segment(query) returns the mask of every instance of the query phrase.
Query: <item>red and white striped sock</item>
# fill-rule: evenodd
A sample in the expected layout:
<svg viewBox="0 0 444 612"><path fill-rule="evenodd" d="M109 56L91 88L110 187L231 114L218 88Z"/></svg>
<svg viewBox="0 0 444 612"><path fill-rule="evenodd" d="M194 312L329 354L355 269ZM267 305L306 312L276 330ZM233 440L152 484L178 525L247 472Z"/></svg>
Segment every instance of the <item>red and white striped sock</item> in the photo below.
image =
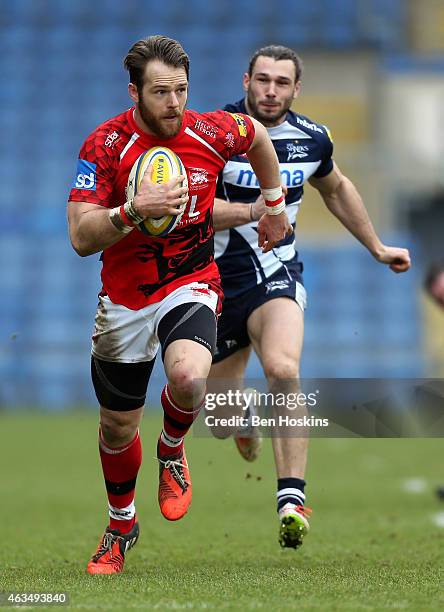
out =
<svg viewBox="0 0 444 612"><path fill-rule="evenodd" d="M138 430L131 442L120 448L111 448L107 446L103 439L101 432L99 430L99 449L109 504L110 528L117 529L122 533L128 533L135 524L135 506L134 502L136 481L142 460L142 448Z"/></svg>
<svg viewBox="0 0 444 612"><path fill-rule="evenodd" d="M163 390L161 396L161 402L164 412L164 416L163 429L159 437L158 452L160 457L180 455L183 449L183 439L201 410L203 403L196 409L190 410L179 406L173 397L167 384Z"/></svg>

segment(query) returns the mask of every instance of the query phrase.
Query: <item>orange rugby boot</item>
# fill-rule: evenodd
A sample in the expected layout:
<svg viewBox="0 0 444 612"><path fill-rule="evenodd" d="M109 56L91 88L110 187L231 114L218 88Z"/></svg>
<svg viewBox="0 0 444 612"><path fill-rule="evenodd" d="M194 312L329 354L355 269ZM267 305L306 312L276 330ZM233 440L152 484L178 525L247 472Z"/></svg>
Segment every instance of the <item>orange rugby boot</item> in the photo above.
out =
<svg viewBox="0 0 444 612"><path fill-rule="evenodd" d="M168 520L173 521L181 519L186 513L191 502L192 496L192 487L189 470L184 449L182 454L174 456L157 457L159 464L159 480L158 499L161 512L164 517Z"/></svg>
<svg viewBox="0 0 444 612"><path fill-rule="evenodd" d="M129 533L122 534L117 530L112 530L107 527L98 547L96 552L89 562L87 568L88 574L113 574L122 572L126 553L130 549L135 545L139 536L139 526L137 520Z"/></svg>

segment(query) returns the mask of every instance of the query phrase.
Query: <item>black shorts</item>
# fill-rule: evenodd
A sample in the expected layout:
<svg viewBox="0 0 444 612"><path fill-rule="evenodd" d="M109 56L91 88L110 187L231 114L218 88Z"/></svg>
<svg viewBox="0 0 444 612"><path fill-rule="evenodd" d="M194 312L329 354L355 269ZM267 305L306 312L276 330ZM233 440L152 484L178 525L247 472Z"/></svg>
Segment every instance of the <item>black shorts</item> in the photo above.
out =
<svg viewBox="0 0 444 612"><path fill-rule="evenodd" d="M148 383L153 369L155 358L148 361L129 363L108 361L101 359L93 354L91 358L91 374L96 396L100 405L110 410L119 411L128 411L137 409L144 405L146 397ZM157 333L162 350L162 359L164 359L165 352L169 345L176 340L184 339L191 340L205 347L213 354L216 340L216 318L213 310L206 305L198 302L180 304L174 308L162 317L159 323Z"/></svg>
<svg viewBox="0 0 444 612"><path fill-rule="evenodd" d="M297 262L290 267L280 269L265 282L258 285L251 290L234 298L224 299L222 311L218 321L216 351L213 357L213 364L221 361L242 348L249 346L251 342L247 331L247 321L252 312L266 302L279 297L287 297L297 302L303 311L306 306L306 293L303 284L302 274L303 266L301 262Z"/></svg>

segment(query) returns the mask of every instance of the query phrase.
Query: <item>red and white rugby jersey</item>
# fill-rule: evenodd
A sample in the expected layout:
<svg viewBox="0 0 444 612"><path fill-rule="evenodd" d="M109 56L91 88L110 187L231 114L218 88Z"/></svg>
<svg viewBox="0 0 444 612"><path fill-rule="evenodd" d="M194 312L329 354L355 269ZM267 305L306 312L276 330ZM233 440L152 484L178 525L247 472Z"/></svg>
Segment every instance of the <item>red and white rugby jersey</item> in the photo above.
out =
<svg viewBox="0 0 444 612"><path fill-rule="evenodd" d="M254 137L254 127L249 116L237 113L231 114L221 110L200 114L191 110L185 110L181 130L174 138L161 138L144 133L134 122L134 107L97 127L84 143L80 152L76 178L69 197L70 201L95 203L111 208L126 202L125 189L131 168L141 153L154 146L165 146L172 149L181 159L187 172L189 191L189 200L181 221L171 233L164 237L149 237L135 229L117 243L104 250L102 276L103 290L112 301L132 309L138 309L162 299L180 286L196 281L206 283L222 296L219 274L214 258L212 212L218 174L231 156L248 152Z"/></svg>

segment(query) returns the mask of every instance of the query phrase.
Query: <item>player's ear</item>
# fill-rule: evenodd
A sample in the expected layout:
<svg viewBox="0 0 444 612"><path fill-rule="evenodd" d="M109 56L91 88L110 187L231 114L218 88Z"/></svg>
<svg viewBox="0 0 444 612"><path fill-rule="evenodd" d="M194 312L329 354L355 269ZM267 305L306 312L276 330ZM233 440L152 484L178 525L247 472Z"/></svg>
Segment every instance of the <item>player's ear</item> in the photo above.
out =
<svg viewBox="0 0 444 612"><path fill-rule="evenodd" d="M128 92L130 97L134 103L138 103L139 101L139 96L137 88L133 83L129 83L128 86Z"/></svg>
<svg viewBox="0 0 444 612"><path fill-rule="evenodd" d="M293 97L295 99L297 98L301 90L302 86L302 84L300 80L298 81L297 81L294 88Z"/></svg>
<svg viewBox="0 0 444 612"><path fill-rule="evenodd" d="M246 71L243 76L243 87L246 92L247 92L250 81L250 77L248 73Z"/></svg>

